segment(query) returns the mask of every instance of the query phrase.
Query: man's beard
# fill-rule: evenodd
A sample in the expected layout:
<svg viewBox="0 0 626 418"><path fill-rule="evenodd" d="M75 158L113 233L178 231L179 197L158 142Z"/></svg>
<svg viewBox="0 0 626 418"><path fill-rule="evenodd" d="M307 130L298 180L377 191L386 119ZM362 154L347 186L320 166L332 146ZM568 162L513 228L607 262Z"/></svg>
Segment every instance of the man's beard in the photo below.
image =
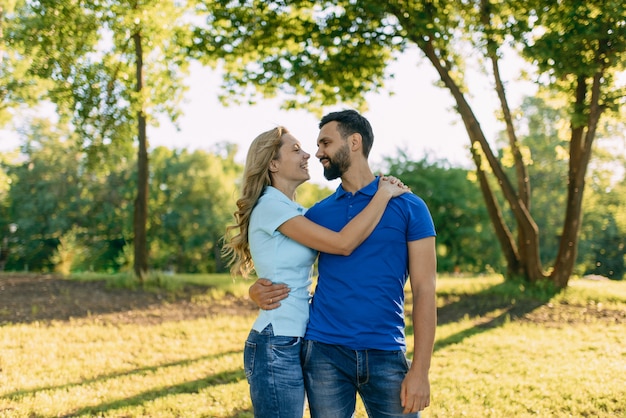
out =
<svg viewBox="0 0 626 418"><path fill-rule="evenodd" d="M342 176L349 168L351 164L348 145L341 148L332 158L328 157L329 166L324 167L324 177L328 180L333 180L338 178Z"/></svg>

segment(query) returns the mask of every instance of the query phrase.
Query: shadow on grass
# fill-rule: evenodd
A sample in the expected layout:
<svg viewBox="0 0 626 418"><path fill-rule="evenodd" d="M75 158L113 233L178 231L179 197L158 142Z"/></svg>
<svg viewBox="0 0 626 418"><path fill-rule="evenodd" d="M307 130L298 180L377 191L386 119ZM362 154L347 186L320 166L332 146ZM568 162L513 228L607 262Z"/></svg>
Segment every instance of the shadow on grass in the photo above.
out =
<svg viewBox="0 0 626 418"><path fill-rule="evenodd" d="M442 349L450 345L460 343L465 339L502 325L508 322L517 320L546 304L558 292L554 290L542 289L520 290L516 284L504 282L474 293L438 292L437 296L440 304L443 300L443 306L438 307L438 326L468 320L473 321L474 326L435 342L434 351ZM413 329L412 325L407 328L407 335L413 335Z"/></svg>
<svg viewBox="0 0 626 418"><path fill-rule="evenodd" d="M117 288L111 286L105 280L91 281L82 281L65 279L59 276L39 274L6 274L0 274L0 324L27 324L40 321L63 321L109 314L125 314L129 312L160 308L166 303L185 303L195 310L186 312L187 317L203 317L207 310L189 303L195 297L206 294L210 287L188 284L176 292L159 289L150 290Z"/></svg>
<svg viewBox="0 0 626 418"><path fill-rule="evenodd" d="M39 392L43 392L61 390L68 390L73 388L106 381L119 378L150 373L172 367L177 367L190 365L194 363L218 358L240 353L240 351L229 351L190 359L133 369L128 371L112 373L98 376L93 378L81 380L80 382L68 383L61 385L41 387L15 391L10 393L3 394L0 398L13 399L35 394ZM194 387L201 389L209 386L233 382L245 378L243 370L219 373L195 381L182 383L173 387L175 389L167 393L193 393L197 390L188 390ZM86 411L79 411L82 415ZM139 395L136 397L142 397L146 395ZM119 407L124 405L116 405ZM156 391L161 393L161 390ZM178 392L176 388L180 389Z"/></svg>
<svg viewBox="0 0 626 418"><path fill-rule="evenodd" d="M164 387L147 391L128 398L125 398L95 406L84 407L61 417L66 418L74 417L82 415L93 416L97 416L108 411L135 406L139 406L159 398L180 394L191 394L198 393L208 387L216 385L232 383L246 378L243 370L235 370L233 371L226 371L204 378Z"/></svg>

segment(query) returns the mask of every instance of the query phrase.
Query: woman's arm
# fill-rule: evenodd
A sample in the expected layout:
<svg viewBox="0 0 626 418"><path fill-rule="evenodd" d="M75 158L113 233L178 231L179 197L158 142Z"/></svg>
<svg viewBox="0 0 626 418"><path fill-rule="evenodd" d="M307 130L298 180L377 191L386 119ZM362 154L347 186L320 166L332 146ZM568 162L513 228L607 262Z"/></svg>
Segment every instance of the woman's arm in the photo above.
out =
<svg viewBox="0 0 626 418"><path fill-rule="evenodd" d="M380 220L390 199L410 190L394 177L381 177L376 193L368 205L340 231L336 232L319 225L302 216L296 216L283 223L278 229L281 233L306 246L322 252L341 255L350 255L354 249L360 245L372 232Z"/></svg>

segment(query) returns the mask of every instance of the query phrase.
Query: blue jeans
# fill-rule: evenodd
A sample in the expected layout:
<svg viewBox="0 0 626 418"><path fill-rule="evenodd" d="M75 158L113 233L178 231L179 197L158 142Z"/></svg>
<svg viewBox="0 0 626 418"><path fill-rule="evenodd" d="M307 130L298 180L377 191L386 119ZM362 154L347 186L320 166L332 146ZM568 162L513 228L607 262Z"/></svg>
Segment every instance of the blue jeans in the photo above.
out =
<svg viewBox="0 0 626 418"><path fill-rule="evenodd" d="M270 324L261 332L251 330L245 344L244 353L244 370L250 386L250 393L254 411L254 416L260 418L274 417L279 418L302 418L305 404L305 396L300 353L301 355L302 337L274 336L272 325Z"/></svg>
<svg viewBox="0 0 626 418"><path fill-rule="evenodd" d="M360 350L356 351L340 346L305 340L303 346L303 370L309 405L312 418L351 418L356 407L356 394L359 393L369 417L375 418L408 417L420 417L420 414L403 414L400 397L402 382L409 368L409 363L403 351Z"/></svg>

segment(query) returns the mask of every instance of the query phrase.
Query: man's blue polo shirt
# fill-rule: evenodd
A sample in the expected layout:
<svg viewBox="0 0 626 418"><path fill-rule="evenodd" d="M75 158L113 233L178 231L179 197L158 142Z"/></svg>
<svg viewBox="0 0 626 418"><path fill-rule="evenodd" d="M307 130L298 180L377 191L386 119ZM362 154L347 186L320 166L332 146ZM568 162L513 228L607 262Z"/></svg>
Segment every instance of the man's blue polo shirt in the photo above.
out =
<svg viewBox="0 0 626 418"><path fill-rule="evenodd" d="M431 215L424 201L412 193L406 193L390 201L381 220L372 233L349 257L320 253L318 261L319 278L311 304L309 322L305 338L329 344L341 345L355 350L371 349L388 350L406 350L404 312L404 289L408 276L408 242L435 236L435 230ZM377 190L377 179L354 194L345 191L340 185L334 194L321 201L308 210L305 216L315 222L338 232L368 204Z"/></svg>

